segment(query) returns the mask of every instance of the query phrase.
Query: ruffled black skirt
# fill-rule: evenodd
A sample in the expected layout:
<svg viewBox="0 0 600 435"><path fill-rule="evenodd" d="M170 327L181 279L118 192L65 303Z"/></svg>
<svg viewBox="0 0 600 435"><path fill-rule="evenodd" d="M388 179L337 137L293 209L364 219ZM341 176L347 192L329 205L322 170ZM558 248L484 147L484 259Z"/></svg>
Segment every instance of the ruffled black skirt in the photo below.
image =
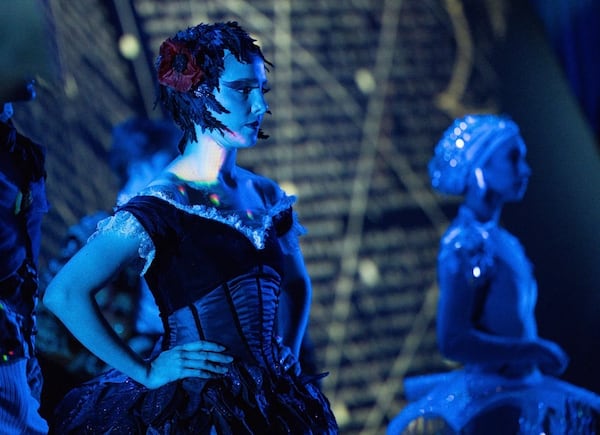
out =
<svg viewBox="0 0 600 435"><path fill-rule="evenodd" d="M209 380L189 378L151 390L115 370L111 370L69 392L56 409L54 419L51 423L51 434L112 434L116 435L137 434L233 434L336 434L339 430L327 399L316 385L315 377L296 376L289 374L277 375L264 368L233 362L228 373L218 378Z"/></svg>

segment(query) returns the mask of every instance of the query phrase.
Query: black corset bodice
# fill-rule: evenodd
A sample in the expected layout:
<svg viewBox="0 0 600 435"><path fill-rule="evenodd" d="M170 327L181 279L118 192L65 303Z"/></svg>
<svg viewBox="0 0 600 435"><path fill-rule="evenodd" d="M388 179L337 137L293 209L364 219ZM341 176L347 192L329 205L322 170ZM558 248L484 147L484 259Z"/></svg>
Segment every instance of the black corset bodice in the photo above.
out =
<svg viewBox="0 0 600 435"><path fill-rule="evenodd" d="M165 337L169 347L188 342L202 339L219 343L227 347L229 354L242 360L268 366L274 366L276 352L274 336L280 280L279 274L268 266L258 267L219 286L188 306L178 310L168 317L167 323L168 327Z"/></svg>
<svg viewBox="0 0 600 435"><path fill-rule="evenodd" d="M177 207L171 202L152 196L137 196L119 209L134 214L154 243L154 257L145 275L146 280L158 303L165 328L163 347L199 340L214 341L227 347L229 353L246 361L271 366L276 353L275 342L276 318L282 271L282 251L277 237L289 229L291 222L291 207L286 208L267 220L255 212L256 220L239 220L235 213L226 214L206 207L197 208Z"/></svg>

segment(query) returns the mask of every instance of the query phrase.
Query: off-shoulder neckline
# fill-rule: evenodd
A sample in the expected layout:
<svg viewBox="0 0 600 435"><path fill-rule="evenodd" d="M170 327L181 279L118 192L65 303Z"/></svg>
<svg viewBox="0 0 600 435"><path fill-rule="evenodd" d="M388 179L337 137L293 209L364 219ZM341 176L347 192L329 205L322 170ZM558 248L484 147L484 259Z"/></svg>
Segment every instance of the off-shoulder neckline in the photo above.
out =
<svg viewBox="0 0 600 435"><path fill-rule="evenodd" d="M175 184L150 186L131 198L147 196L166 202L180 211L224 224L236 230L246 237L258 249L263 249L267 231L273 226L273 218L293 205L296 200L295 196L289 196L282 191L277 200L269 207L259 210L223 210L211 204L187 204L185 193L180 190L180 186Z"/></svg>

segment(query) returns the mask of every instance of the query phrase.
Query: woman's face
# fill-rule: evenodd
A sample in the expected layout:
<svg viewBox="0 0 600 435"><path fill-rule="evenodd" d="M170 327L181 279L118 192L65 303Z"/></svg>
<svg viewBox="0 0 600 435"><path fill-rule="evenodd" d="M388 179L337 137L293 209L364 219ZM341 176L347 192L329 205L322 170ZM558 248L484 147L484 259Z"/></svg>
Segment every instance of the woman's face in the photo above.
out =
<svg viewBox="0 0 600 435"><path fill-rule="evenodd" d="M531 173L531 169L525 159L526 153L526 148L521 136L515 135L508 139L506 143L499 146L481 168L487 190L494 192L498 195L505 201L519 201L524 196Z"/></svg>
<svg viewBox="0 0 600 435"><path fill-rule="evenodd" d="M213 116L230 130L221 135L217 130L212 133L218 143L227 148L244 148L253 146L256 142L259 130L264 115L268 109L264 94L268 91L266 74L263 60L259 56L254 56L251 63L245 63L239 62L232 53L226 52L224 63L224 70L219 81L219 89L214 91L215 98L230 112L218 114L212 111Z"/></svg>

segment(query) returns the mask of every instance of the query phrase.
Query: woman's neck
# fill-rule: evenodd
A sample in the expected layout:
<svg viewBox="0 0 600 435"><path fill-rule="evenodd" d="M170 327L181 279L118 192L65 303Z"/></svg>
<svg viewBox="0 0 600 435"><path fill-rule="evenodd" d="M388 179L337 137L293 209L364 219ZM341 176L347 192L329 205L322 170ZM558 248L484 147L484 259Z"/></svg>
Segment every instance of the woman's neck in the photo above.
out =
<svg viewBox="0 0 600 435"><path fill-rule="evenodd" d="M467 194L463 205L470 210L478 221L483 223L492 221L497 223L499 220L501 212L504 204L487 196L481 197L476 193L471 195Z"/></svg>
<svg viewBox="0 0 600 435"><path fill-rule="evenodd" d="M193 184L197 183L206 184L220 183L231 184L235 183L236 159L236 149L227 149L221 146L212 138L200 137L198 141L190 142L186 145L185 152L168 167L166 171L174 173L179 178Z"/></svg>

